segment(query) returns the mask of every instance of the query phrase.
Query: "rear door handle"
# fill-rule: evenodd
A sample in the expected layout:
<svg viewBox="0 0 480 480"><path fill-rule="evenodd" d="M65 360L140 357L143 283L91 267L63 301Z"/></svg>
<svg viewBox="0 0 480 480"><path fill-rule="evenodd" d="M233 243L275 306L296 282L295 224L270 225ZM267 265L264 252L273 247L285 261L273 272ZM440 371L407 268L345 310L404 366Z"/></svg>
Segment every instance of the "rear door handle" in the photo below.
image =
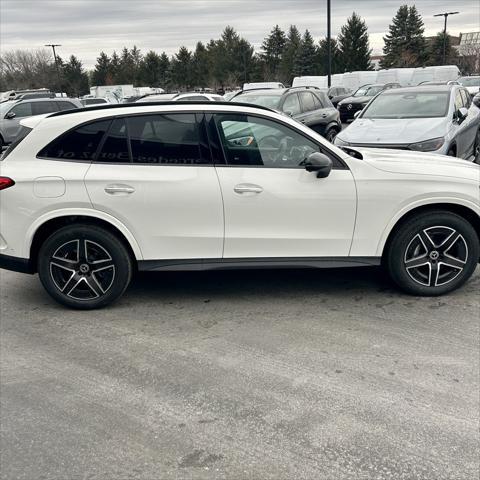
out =
<svg viewBox="0 0 480 480"><path fill-rule="evenodd" d="M106 189L104 189L106 193L112 195L131 194L135 192L134 188L128 185L120 184L112 184L114 185L109 185L104 188Z"/></svg>
<svg viewBox="0 0 480 480"><path fill-rule="evenodd" d="M234 187L234 191L239 194L247 194L249 193L258 194L263 192L263 188L261 186L253 184L239 184Z"/></svg>

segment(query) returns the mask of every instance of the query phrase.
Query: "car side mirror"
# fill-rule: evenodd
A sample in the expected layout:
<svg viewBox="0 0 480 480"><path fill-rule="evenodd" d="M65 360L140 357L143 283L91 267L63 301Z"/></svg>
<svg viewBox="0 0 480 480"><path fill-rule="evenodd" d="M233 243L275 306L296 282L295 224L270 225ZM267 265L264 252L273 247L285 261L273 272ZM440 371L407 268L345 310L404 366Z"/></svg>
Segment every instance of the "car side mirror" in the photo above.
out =
<svg viewBox="0 0 480 480"><path fill-rule="evenodd" d="M355 119L358 118L362 111L363 110L360 110L354 113L354 117Z"/></svg>
<svg viewBox="0 0 480 480"><path fill-rule="evenodd" d="M7 119L12 119L17 115L13 112L8 112L5 117Z"/></svg>
<svg viewBox="0 0 480 480"><path fill-rule="evenodd" d="M328 177L333 167L333 163L331 159L326 155L319 152L315 152L310 154L307 159L303 163L303 165L308 172L317 172L317 178L324 178Z"/></svg>
<svg viewBox="0 0 480 480"><path fill-rule="evenodd" d="M456 120L459 122L457 123L462 123L466 118L468 116L468 112L467 108L463 107L462 107L458 109L456 113Z"/></svg>

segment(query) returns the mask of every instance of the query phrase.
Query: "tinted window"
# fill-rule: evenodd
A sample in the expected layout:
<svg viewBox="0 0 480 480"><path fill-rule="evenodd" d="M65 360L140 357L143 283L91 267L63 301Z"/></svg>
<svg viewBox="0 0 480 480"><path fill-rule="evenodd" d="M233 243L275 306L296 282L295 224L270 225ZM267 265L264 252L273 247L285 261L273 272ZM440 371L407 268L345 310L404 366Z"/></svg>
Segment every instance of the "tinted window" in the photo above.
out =
<svg viewBox="0 0 480 480"><path fill-rule="evenodd" d="M121 162L130 162L130 158L128 148L128 144L126 126L124 119L115 119L112 123L104 142L100 153L97 158L96 162L110 162L114 163Z"/></svg>
<svg viewBox="0 0 480 480"><path fill-rule="evenodd" d="M198 101L207 102L209 101L207 97L199 95L191 95L193 96L189 96L178 99L177 101L181 102L182 101Z"/></svg>
<svg viewBox="0 0 480 480"><path fill-rule="evenodd" d="M299 99L297 94L295 93L296 94L291 94L287 96L284 103L282 108L283 112L289 112L293 115L297 115L297 114L301 113L301 109Z"/></svg>
<svg viewBox="0 0 480 480"><path fill-rule="evenodd" d="M299 94L300 96L302 105L305 112L315 110L315 104L314 99L312 93L308 92L300 92Z"/></svg>
<svg viewBox="0 0 480 480"><path fill-rule="evenodd" d="M88 105L103 104L107 103L107 101L103 99L82 99L81 102L84 105Z"/></svg>
<svg viewBox="0 0 480 480"><path fill-rule="evenodd" d="M228 164L232 165L255 166L263 166L271 168L287 168L298 167L313 151L320 151L320 147L312 141L288 127L276 122L258 117L243 115L216 115L216 121Z"/></svg>
<svg viewBox="0 0 480 480"><path fill-rule="evenodd" d="M30 102L24 102L26 103L21 103L13 107L10 111L16 114L14 115L18 118L30 116L32 116L32 103Z"/></svg>
<svg viewBox="0 0 480 480"><path fill-rule="evenodd" d="M77 106L70 102L66 101L60 101L55 103L57 103L57 105L58 109L62 111L65 110L69 110L78 108L77 107Z"/></svg>
<svg viewBox="0 0 480 480"><path fill-rule="evenodd" d="M33 102L32 105L32 111L33 115L37 115L55 112L59 110L57 106L57 102L50 101L46 101L44 102Z"/></svg>
<svg viewBox="0 0 480 480"><path fill-rule="evenodd" d="M210 163L202 157L200 147L200 138L198 126L194 114L167 114L165 115L154 115L131 117L127 118L133 162L136 163L183 164L193 164Z"/></svg>
<svg viewBox="0 0 480 480"><path fill-rule="evenodd" d="M38 153L39 157L62 159L85 160L92 160L103 137L109 127L110 121L106 120L92 123L82 126L59 137Z"/></svg>
<svg viewBox="0 0 480 480"><path fill-rule="evenodd" d="M314 107L315 109L319 109L323 108L323 104L322 106L320 99L316 96L318 95L312 94L314 101Z"/></svg>

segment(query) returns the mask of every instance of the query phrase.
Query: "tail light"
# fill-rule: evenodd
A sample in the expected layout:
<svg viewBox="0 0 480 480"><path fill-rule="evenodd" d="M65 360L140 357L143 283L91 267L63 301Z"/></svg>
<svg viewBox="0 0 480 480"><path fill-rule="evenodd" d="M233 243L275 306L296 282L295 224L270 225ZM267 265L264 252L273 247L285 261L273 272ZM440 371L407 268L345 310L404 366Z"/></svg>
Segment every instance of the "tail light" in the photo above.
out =
<svg viewBox="0 0 480 480"><path fill-rule="evenodd" d="M14 185L16 183L11 178L7 177L0 176L0 191L3 190L4 190Z"/></svg>

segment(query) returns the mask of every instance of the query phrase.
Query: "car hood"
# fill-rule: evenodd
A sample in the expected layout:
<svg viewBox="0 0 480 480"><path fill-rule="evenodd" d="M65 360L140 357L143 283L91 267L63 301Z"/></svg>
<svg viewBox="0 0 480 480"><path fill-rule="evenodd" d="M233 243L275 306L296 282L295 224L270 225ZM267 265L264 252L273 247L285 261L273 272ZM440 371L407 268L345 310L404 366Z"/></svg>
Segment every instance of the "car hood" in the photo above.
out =
<svg viewBox="0 0 480 480"><path fill-rule="evenodd" d="M401 174L428 175L444 176L464 179L480 182L480 166L466 160L437 154L399 150L356 147L354 148L361 153L365 162L377 169L387 172Z"/></svg>
<svg viewBox="0 0 480 480"><path fill-rule="evenodd" d="M443 137L447 132L447 120L444 116L440 118L402 119L369 119L359 118L355 121L341 133L340 138L348 143L357 144L369 144L406 145L439 137Z"/></svg>
<svg viewBox="0 0 480 480"><path fill-rule="evenodd" d="M364 96L360 97L348 97L342 100L341 103L344 104L352 104L365 103L370 101L373 97L371 96Z"/></svg>

